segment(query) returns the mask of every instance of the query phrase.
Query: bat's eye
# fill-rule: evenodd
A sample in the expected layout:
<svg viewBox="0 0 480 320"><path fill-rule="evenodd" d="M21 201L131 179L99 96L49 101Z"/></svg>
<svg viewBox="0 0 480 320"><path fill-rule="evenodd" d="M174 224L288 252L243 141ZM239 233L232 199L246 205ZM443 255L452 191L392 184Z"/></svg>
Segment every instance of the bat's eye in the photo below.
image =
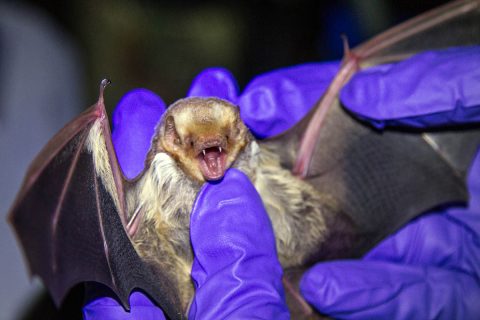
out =
<svg viewBox="0 0 480 320"><path fill-rule="evenodd" d="M190 145L193 149L194 146L194 142L192 141L190 141Z"/></svg>

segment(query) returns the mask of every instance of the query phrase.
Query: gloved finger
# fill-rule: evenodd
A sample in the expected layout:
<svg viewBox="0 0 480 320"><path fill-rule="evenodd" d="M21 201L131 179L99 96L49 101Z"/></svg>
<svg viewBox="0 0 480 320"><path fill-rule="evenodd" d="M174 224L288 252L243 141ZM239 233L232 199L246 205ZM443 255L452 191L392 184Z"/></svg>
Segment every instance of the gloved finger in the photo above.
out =
<svg viewBox="0 0 480 320"><path fill-rule="evenodd" d="M321 97L328 87L339 68L339 62L325 62L299 65L270 72L257 77L247 85L237 102L240 107L241 117L257 138L264 138L278 134L288 129L302 119Z"/></svg>
<svg viewBox="0 0 480 320"><path fill-rule="evenodd" d="M372 250L364 257L364 261L387 261L401 263L407 265L412 265L428 267L429 266L455 270L476 277L480 280L480 243L476 234L468 230L463 224L457 223L445 212L441 213L433 213L422 216L410 223L393 235L384 240ZM472 214L478 216L476 213L470 213Z"/></svg>
<svg viewBox="0 0 480 320"><path fill-rule="evenodd" d="M472 319L480 315L480 288L478 280L466 274L454 270L432 267L407 266L390 262L374 261L339 261L328 263L320 263L308 271L304 276L301 282L301 291L305 298L320 311L335 318L346 319Z"/></svg>
<svg viewBox="0 0 480 320"><path fill-rule="evenodd" d="M394 64L375 66L357 73L342 90L340 97L343 104L361 118L365 118L375 126L381 128L387 125L403 125L417 127L428 127L449 124L475 122L480 121L480 45L470 47L460 47L422 53L401 62Z"/></svg>
<svg viewBox="0 0 480 320"><path fill-rule="evenodd" d="M118 301L108 296L101 297L93 300L86 304L83 308L83 314L84 320L133 320L137 319L152 320L166 320L166 319L161 309L155 305L143 294L141 292L135 291L130 296L130 304L131 308L130 312L126 312L123 307L119 303Z"/></svg>
<svg viewBox="0 0 480 320"><path fill-rule="evenodd" d="M162 99L154 93L145 89L135 89L124 95L114 111L113 116L112 140L121 169L127 178L133 178L139 174L144 168L144 162L148 151L150 147L151 139L154 133L155 126L166 108Z"/></svg>
<svg viewBox="0 0 480 320"><path fill-rule="evenodd" d="M239 90L238 85L234 77L227 69L221 68L208 68L203 71L193 80L187 96L208 97L216 97L227 100L236 105Z"/></svg>
<svg viewBox="0 0 480 320"><path fill-rule="evenodd" d="M191 319L224 319L228 318L257 319L289 319L289 314L286 307L282 283L282 270L276 254L275 241L271 224L258 194L247 177L238 170L229 169L221 182L205 184L196 200L191 217L191 240L194 253L194 260L191 274L197 290L189 312Z"/></svg>
<svg viewBox="0 0 480 320"><path fill-rule="evenodd" d="M447 213L450 218L456 222L463 225L468 230L476 235L477 239L480 239L480 150L479 150L468 173L467 182L469 194L468 210L463 210L460 208L455 208L449 209Z"/></svg>

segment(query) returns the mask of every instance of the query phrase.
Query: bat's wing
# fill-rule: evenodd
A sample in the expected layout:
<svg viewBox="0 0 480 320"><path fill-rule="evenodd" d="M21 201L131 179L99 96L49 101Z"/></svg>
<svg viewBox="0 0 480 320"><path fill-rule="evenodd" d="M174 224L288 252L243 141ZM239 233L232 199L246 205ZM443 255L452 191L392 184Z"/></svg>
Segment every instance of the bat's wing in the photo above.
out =
<svg viewBox="0 0 480 320"><path fill-rule="evenodd" d="M11 210L9 218L23 247L31 275L39 275L58 305L72 287L79 283L93 281L107 286L116 294L125 308L129 309L129 296L132 290L137 289L144 291L159 305L170 318L180 318L178 299L169 278L153 272L140 259L131 243L127 233L127 215L125 207L124 186L127 182L120 171L110 137L110 131L103 101L103 90L107 82L103 80L99 101L89 109L64 127L45 147L30 166L21 189Z"/></svg>
<svg viewBox="0 0 480 320"><path fill-rule="evenodd" d="M281 136L273 138L265 143L280 154L284 166L292 169L294 173L308 181L323 193L329 194L337 200L339 208L347 217L348 223L353 223L353 239L346 242L345 247L328 257L359 256L381 239L417 215L435 207L454 202L466 202L468 198L465 177L467 169L480 141L480 128L436 133L403 132L386 130L379 132L350 116L339 103L338 92L356 70L383 62L398 61L422 50L469 44L480 44L480 0L465 0L454 2L412 19L383 33L355 49L347 52L341 68L325 94L309 115L296 126ZM335 220L330 228L335 229Z"/></svg>
<svg viewBox="0 0 480 320"><path fill-rule="evenodd" d="M466 185L466 171L480 143L480 128L456 132L448 131L435 134L436 143L443 146L440 154L427 133L392 131L375 131L359 122L337 105L331 109L323 125L325 133L319 136L316 149L306 179L322 193L332 195L337 201L338 211L348 216L355 226L355 242L345 244L351 247L332 256L339 257L353 257L362 255L379 241L399 228L414 217L420 214L443 205L465 203L469 200Z"/></svg>

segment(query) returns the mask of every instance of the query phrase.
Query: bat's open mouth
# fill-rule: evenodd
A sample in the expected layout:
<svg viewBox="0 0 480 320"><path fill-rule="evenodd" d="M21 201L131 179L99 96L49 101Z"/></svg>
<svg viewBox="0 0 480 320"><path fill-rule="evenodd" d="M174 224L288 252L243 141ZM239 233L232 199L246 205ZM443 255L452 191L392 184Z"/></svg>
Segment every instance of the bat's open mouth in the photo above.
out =
<svg viewBox="0 0 480 320"><path fill-rule="evenodd" d="M222 178L226 170L226 158L227 154L223 148L219 146L214 146L203 149L198 156L200 164L200 168L203 175L206 180L217 180Z"/></svg>

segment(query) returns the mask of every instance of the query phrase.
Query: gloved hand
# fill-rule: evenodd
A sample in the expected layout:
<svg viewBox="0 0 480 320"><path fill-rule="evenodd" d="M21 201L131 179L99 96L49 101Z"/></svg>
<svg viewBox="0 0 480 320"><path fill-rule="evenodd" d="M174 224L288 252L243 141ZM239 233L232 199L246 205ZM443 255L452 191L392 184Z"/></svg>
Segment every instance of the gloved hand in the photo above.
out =
<svg viewBox="0 0 480 320"><path fill-rule="evenodd" d="M196 200L191 217L191 241L195 257L191 274L195 284L196 291L189 313L189 319L289 319L289 313L285 303L282 281L283 272L277 257L272 227L260 197L248 178L239 170L229 169L221 183L206 183Z"/></svg>
<svg viewBox="0 0 480 320"><path fill-rule="evenodd" d="M321 263L312 268L302 279L301 290L306 299L318 309L334 318L355 319L477 319L480 313L480 156L478 154L471 168L468 179L470 201L467 208L453 208L421 216L381 243L360 261L336 261ZM472 47L423 54L395 65L389 65L372 68L357 74L342 91L341 100L351 111L370 121L378 128L394 125L421 127L473 122L480 122L480 47Z"/></svg>

